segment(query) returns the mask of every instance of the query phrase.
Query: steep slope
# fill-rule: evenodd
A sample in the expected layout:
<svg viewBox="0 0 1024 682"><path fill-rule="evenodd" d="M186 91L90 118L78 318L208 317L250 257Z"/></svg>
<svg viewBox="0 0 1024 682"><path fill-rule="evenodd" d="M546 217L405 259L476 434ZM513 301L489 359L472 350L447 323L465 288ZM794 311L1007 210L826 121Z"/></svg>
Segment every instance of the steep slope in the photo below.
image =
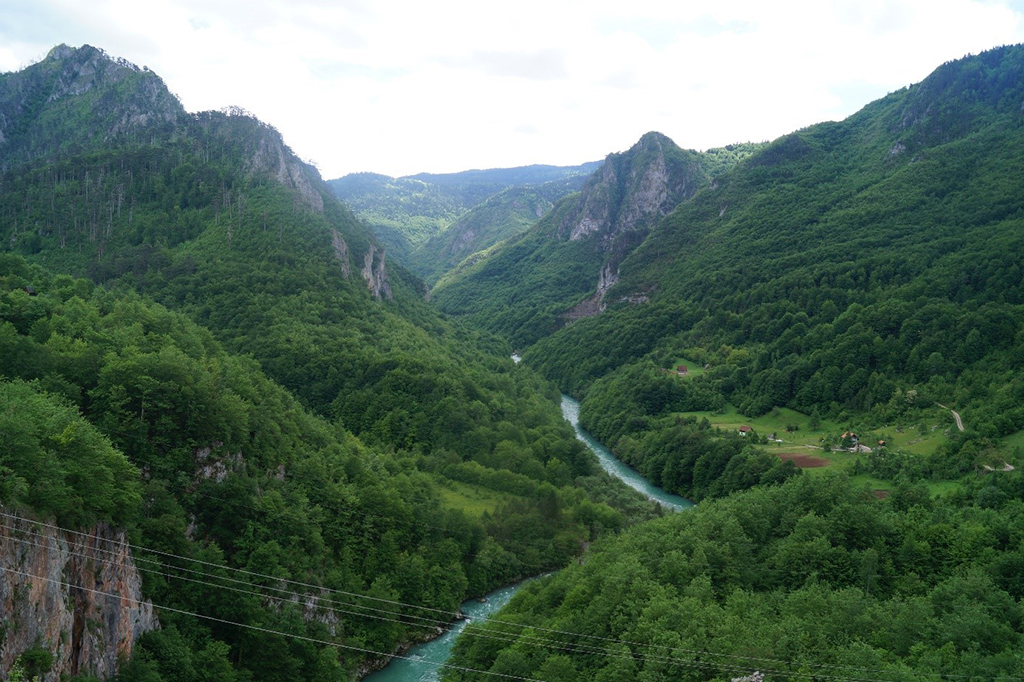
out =
<svg viewBox="0 0 1024 682"><path fill-rule="evenodd" d="M551 194L561 196L577 189L598 164L589 163L578 166L566 167L538 165L504 169L473 170L447 174L422 174L397 178L370 173L355 173L327 182L333 193L369 225L398 261L410 266L422 277L440 271L428 258L411 256L429 239L442 234L461 216L493 195L513 187L547 185L543 193L552 201Z"/></svg>
<svg viewBox="0 0 1024 682"><path fill-rule="evenodd" d="M902 471L914 477L959 475L1001 448L997 438L1024 429L1020 372L1024 358L1024 179L1015 170L1024 158L1021 112L1024 105L1024 46L1011 46L943 65L922 83L889 95L840 123L821 124L784 136L675 210L622 265L620 282L608 293L611 301L649 301L641 305L621 304L597 318L582 321L529 349L524 359L578 394L602 393L604 399L585 402L581 418L601 436L620 431L621 387L643 367L653 370L683 356L709 368L700 380L681 383L677 393L639 409L633 440L669 427L673 412L733 404L750 417L783 406L844 420L857 418L878 426L909 418L922 406L936 401L970 411L969 427L933 458L910 457L871 464L875 471Z"/></svg>
<svg viewBox="0 0 1024 682"><path fill-rule="evenodd" d="M842 478L801 476L778 488L766 488L699 505L693 511L644 524L595 547L584 562L523 589L499 615L457 641L453 665L542 680L707 680L744 678L758 672L766 679L814 680L823 677L873 679L1016 676L1022 671L1017 658L1024 649L1021 623L1020 540L1020 479L973 480L970 495L960 503L931 499L919 489L904 487L888 501L878 501ZM450 680L474 680L481 676L455 671ZM967 554L956 551L966 543L975 549Z"/></svg>
<svg viewBox="0 0 1024 682"><path fill-rule="evenodd" d="M709 176L701 154L680 149L669 138L657 133L648 133L628 151L610 155L577 195L565 198L531 231L505 245L436 288L434 301L445 311L457 315L466 315L477 324L508 336L516 347L530 344L567 322L602 310L606 291L617 279L620 262L644 238L650 226L708 182Z"/></svg>
<svg viewBox="0 0 1024 682"><path fill-rule="evenodd" d="M166 130L178 123L186 114L177 99L170 93L157 75L121 60L111 58L98 49L88 46L78 49L61 45L52 49L45 60L19 72L0 74L0 170L14 163L61 154L81 153L108 144L130 140L144 141L143 131Z"/></svg>
<svg viewBox="0 0 1024 682"><path fill-rule="evenodd" d="M39 383L42 392L66 396L141 473L149 498L140 515L130 516L149 545L178 555L383 599L452 611L460 599L502 582L563 564L589 540L653 510L604 480L557 410L557 390L508 359L508 346L448 322L423 301L423 284L388 260L372 233L332 196L314 169L296 159L275 130L240 112L188 114L169 123L147 119L125 137L94 130L91 93L110 91L134 103L154 82L91 48L57 50L21 75L29 79L85 64L102 76L82 97L57 103L72 117L61 125L81 127L82 148L47 147L47 156L10 157L0 180L0 233L6 253L0 315L0 376ZM279 635L258 635L165 612L133 674L142 679L190 679L167 671L208 667L218 679L244 679L345 678L366 662L366 653L327 654ZM238 598L212 586L190 588L156 577L151 595L155 602L219 618L386 653L425 630L367 616L365 600L344 605L362 610L349 621L296 595L294 607L247 584ZM22 255L56 272L90 276L102 289L24 264ZM18 135L24 148L39 149L32 121ZM21 503L17 487L0 490L2 504ZM176 310L172 314L139 295L139 291ZM0 86L0 101L17 99Z"/></svg>
<svg viewBox="0 0 1024 682"><path fill-rule="evenodd" d="M569 192L564 181L537 186L514 186L497 193L471 209L443 231L431 237L409 256L409 266L431 285L469 256L485 250L499 242L520 234L533 225L553 207L553 203Z"/></svg>

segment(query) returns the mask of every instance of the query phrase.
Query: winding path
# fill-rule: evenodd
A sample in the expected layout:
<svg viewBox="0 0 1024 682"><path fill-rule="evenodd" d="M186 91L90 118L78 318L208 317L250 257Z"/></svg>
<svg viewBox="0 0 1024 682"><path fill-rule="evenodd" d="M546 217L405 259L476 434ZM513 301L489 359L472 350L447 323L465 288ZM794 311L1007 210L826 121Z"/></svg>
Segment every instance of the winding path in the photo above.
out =
<svg viewBox="0 0 1024 682"><path fill-rule="evenodd" d="M941 408L949 410L952 414L954 418L959 431L963 432L965 430L963 424L960 414L956 411L951 409L944 405L936 402L935 404Z"/></svg>

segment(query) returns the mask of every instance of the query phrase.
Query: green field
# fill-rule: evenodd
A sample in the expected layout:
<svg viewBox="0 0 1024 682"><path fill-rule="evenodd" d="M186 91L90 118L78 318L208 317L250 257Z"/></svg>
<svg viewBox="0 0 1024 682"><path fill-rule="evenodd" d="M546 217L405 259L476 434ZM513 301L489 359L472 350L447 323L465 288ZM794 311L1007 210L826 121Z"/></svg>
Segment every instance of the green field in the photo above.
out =
<svg viewBox="0 0 1024 682"><path fill-rule="evenodd" d="M688 370L686 377L696 377L704 374L703 364L691 359L683 357L681 357L674 360L667 369L675 373L677 366L686 366Z"/></svg>
<svg viewBox="0 0 1024 682"><path fill-rule="evenodd" d="M714 427L727 431L737 431L741 425L750 426L758 435L776 438L764 446L769 452L779 455L792 454L822 458L828 461L827 466L804 469L810 475L830 469L839 468L851 471L856 460L866 455L833 449L827 452L821 447L825 439L837 440L842 433L851 428L858 433L862 444L874 449L878 440L885 440L887 450L928 457L948 440L948 431L951 427L947 411L938 408L923 411L922 418L911 425L886 425L870 428L845 424L820 418L812 429L812 416L787 408L775 408L763 416L752 418L741 415L735 406L728 404L722 412L703 411L679 413L683 416L693 416L699 419L707 418ZM865 474L852 475L853 481L872 490L892 490L892 482ZM927 484L933 494L944 494L959 484L955 482L936 482ZM1024 447L1024 431L1004 439L1008 452L1014 447Z"/></svg>
<svg viewBox="0 0 1024 682"><path fill-rule="evenodd" d="M468 515L477 517L482 516L485 512L493 513L500 504L513 496L502 494L486 488L456 481L444 480L439 480L439 491L446 507L463 510Z"/></svg>
<svg viewBox="0 0 1024 682"><path fill-rule="evenodd" d="M741 425L749 426L760 435L770 436L775 433L776 438L782 440L783 444L773 443L789 447L811 445L817 447L821 445L822 438L835 434L841 434L844 429L837 423L826 420L820 420L815 429L811 428L812 417L788 408L776 408L761 417L751 418L740 414L735 406L729 404L720 412L701 411L681 413L682 415L708 419L712 426L725 430L738 430ZM787 432L787 427L798 427Z"/></svg>

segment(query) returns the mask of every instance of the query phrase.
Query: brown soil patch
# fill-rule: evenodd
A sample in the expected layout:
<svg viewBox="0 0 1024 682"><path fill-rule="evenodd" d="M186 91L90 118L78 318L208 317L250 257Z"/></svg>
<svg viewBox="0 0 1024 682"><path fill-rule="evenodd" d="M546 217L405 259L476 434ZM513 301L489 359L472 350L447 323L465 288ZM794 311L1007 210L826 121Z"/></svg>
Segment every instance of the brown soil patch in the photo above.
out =
<svg viewBox="0 0 1024 682"><path fill-rule="evenodd" d="M830 461L820 457L799 453L778 453L778 457L784 461L792 461L797 468L815 468L828 466Z"/></svg>

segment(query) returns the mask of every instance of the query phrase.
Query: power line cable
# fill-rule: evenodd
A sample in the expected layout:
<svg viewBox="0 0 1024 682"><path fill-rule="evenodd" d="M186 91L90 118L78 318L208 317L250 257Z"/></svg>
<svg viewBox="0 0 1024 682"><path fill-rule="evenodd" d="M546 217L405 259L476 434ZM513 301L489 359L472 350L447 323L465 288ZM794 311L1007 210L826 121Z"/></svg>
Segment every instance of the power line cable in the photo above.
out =
<svg viewBox="0 0 1024 682"><path fill-rule="evenodd" d="M292 638L318 644L365 653L411 661L473 673L508 679L523 680L529 682L545 682L539 679L471 668L448 663L420 660L407 656L396 654L390 654L366 648L290 633L283 632L211 616L151 603L154 608L211 621L275 635ZM40 580L107 597L111 597L129 601L140 605L145 603L131 597L71 584L67 582L36 575L6 567L0 565L0 570L33 579Z"/></svg>
<svg viewBox="0 0 1024 682"><path fill-rule="evenodd" d="M853 666L787 661L776 659L750 657L642 643L516 623L492 618L489 623L509 625L520 628L558 633L575 637L594 639L649 648L657 648L703 656L709 656L758 663L766 663L817 668L842 669L885 674L891 671ZM467 625L462 632L466 634L511 643L521 641L573 653L587 653L610 656L633 656L607 648L557 640L545 639L529 635L498 630L491 633L479 632L477 626ZM336 611L355 616L379 619L416 627L430 627L447 626L450 622L411 614L401 613L345 602L342 605L388 614L384 616L327 607L320 607L330 611ZM639 653L645 660L659 661L671 664L747 672L754 669L721 663L684 660L670 656ZM319 601L324 597L285 590L271 586L261 586L243 581L175 566L170 567L218 580L226 580L261 589L272 589L297 598L303 596ZM143 569L173 578L206 585L210 587L246 593L283 602L292 600L249 590L244 590L193 579L161 573L152 569ZM816 674L815 677L853 682L878 682L882 681L836 675ZM932 677L966 678L970 676L917 672L917 676ZM793 676L800 674L791 670L783 671L766 669L762 671ZM390 603L428 610L438 610L389 600L380 600ZM41 525L80 535L84 534L55 526L40 523ZM425 621L429 624L404 622L401 617ZM38 523L21 517L0 513L0 515L34 523ZM353 593L346 593L359 598L380 599ZM170 555L189 561L200 561L176 555ZM1023 679L1018 677L1004 676L1001 679ZM20 531L42 536L24 529L16 529ZM316 589L329 589L315 585ZM450 617L452 613L441 611ZM112 554L111 550L102 550ZM127 544L110 541L116 544Z"/></svg>

